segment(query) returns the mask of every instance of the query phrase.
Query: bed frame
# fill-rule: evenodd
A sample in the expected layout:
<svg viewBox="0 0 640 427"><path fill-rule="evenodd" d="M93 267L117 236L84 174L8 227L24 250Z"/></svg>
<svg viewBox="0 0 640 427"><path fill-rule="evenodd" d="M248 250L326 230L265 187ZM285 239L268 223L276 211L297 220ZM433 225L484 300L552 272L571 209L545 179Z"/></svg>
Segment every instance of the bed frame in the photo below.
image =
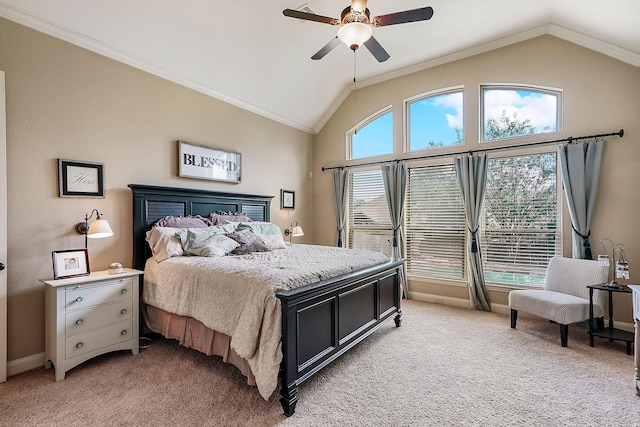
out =
<svg viewBox="0 0 640 427"><path fill-rule="evenodd" d="M281 404L286 416L293 415L298 398L298 388L300 384L388 322L393 319L397 327L401 326L402 314L400 303L401 290L399 280L399 271L405 260L393 260L386 263L276 294L281 302L282 312L282 347L283 357L280 368ZM152 255L144 237L155 221L168 215L178 216L199 215L206 217L210 213L218 210L244 213L254 221L270 221L271 196L263 196L190 189L129 184L133 194L133 268L143 270L146 260Z"/></svg>

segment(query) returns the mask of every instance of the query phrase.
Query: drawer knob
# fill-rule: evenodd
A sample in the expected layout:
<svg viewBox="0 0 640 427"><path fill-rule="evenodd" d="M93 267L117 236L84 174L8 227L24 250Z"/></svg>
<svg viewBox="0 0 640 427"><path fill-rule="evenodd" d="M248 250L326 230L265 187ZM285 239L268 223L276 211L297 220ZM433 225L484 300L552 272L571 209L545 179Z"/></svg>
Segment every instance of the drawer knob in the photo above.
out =
<svg viewBox="0 0 640 427"><path fill-rule="evenodd" d="M82 348L83 347L83 343L82 342L78 342L75 347L78 349Z"/></svg>
<svg viewBox="0 0 640 427"><path fill-rule="evenodd" d="M78 324L78 326L83 324L83 320L82 319L78 319L75 323L77 326Z"/></svg>
<svg viewBox="0 0 640 427"><path fill-rule="evenodd" d="M80 295L79 297L77 297L75 301L78 302L78 303L83 301L83 299Z"/></svg>
<svg viewBox="0 0 640 427"><path fill-rule="evenodd" d="M121 290L121 294L123 294L123 295L127 293L127 289L126 288Z"/></svg>
<svg viewBox="0 0 640 427"><path fill-rule="evenodd" d="M127 309L122 309L120 313L123 315L127 313Z"/></svg>
<svg viewBox="0 0 640 427"><path fill-rule="evenodd" d="M121 335L126 335L127 334L127 330L122 330L121 333Z"/></svg>

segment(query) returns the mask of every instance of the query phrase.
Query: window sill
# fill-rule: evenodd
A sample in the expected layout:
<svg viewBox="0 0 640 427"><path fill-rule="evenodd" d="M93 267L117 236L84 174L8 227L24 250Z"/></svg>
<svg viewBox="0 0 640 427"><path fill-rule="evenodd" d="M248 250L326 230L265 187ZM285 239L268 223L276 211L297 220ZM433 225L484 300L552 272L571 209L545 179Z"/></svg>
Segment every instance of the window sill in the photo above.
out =
<svg viewBox="0 0 640 427"><path fill-rule="evenodd" d="M468 287L467 279L455 279L433 278L429 278L408 274L408 281L416 283L423 283L435 285L441 285L457 287ZM529 289L543 290L543 286L524 286L490 283L486 284L488 291L497 292L508 293L512 290Z"/></svg>

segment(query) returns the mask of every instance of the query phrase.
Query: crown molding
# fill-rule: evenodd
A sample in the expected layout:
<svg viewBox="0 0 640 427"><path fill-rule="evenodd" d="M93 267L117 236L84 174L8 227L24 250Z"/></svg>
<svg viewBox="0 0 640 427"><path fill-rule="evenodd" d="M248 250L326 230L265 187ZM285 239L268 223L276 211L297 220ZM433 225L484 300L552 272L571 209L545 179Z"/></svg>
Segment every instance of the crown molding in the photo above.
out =
<svg viewBox="0 0 640 427"><path fill-rule="evenodd" d="M547 24L532 29L455 52L450 54L435 58L404 68L369 78L359 82L359 88L381 83L396 78L455 61L463 59L544 35L550 35L603 54L636 67L640 67L640 54L631 51L555 24ZM352 91L352 85L348 84L332 104L315 127L315 133L319 132Z"/></svg>
<svg viewBox="0 0 640 427"><path fill-rule="evenodd" d="M352 86L347 84L314 127L309 127L274 114L226 94L214 90L184 76L138 59L127 53L82 34L32 15L20 9L0 2L0 16L14 22L133 67L230 104L242 109L307 133L316 134L320 131L352 91ZM640 67L640 54L555 24L547 24L526 31L474 46L443 56L427 60L418 64L366 79L358 83L360 88L376 84L458 60L473 56L543 35L551 35L606 55L636 67Z"/></svg>
<svg viewBox="0 0 640 427"><path fill-rule="evenodd" d="M549 24L548 34L552 35L556 37L573 43L611 57L620 61L636 67L640 67L640 54L617 46L585 34L577 32L555 24Z"/></svg>
<svg viewBox="0 0 640 427"><path fill-rule="evenodd" d="M51 23L8 5L0 3L0 16L14 22L59 39L98 54L125 64L162 78L169 81L212 97L261 116L307 133L316 133L313 128L291 121L223 93L219 92L186 77L150 63L138 59L127 53L70 29Z"/></svg>

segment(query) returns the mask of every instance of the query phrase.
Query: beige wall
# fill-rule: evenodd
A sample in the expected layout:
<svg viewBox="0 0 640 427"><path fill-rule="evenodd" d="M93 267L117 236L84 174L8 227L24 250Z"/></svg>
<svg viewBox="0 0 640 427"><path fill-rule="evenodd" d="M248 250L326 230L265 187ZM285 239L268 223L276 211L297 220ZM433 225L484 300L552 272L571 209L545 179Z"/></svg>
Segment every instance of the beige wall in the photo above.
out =
<svg viewBox="0 0 640 427"><path fill-rule="evenodd" d="M401 154L403 143L403 100L418 94L453 86L464 85L465 150L479 150L479 85L486 83L530 84L563 89L563 133L523 138L522 143L611 132L624 128L625 138L611 137L604 156L597 208L592 221L591 236L594 253L598 252L600 238L605 237L624 244L631 270L631 283L637 283L640 278L640 228L637 218L640 211L640 191L637 184L640 180L640 69L595 52L549 36L543 36L531 40L422 71L358 90L357 99L359 121L387 105L393 105L395 152ZM321 167L345 164L345 132L354 125L354 102L352 93L316 137L314 145L314 170L318 177L313 184L314 213L323 221L316 221L316 244L333 244L335 240L335 219L330 172L321 172ZM445 284L412 280L409 285L411 292L447 297L469 299L465 283ZM629 295L616 295L614 312L616 320L631 322L631 299ZM571 256L571 227L565 207L563 224L564 256ZM507 290L490 290L491 302L507 305Z"/></svg>
<svg viewBox="0 0 640 427"><path fill-rule="evenodd" d="M311 224L312 202L311 196L312 136L138 70L0 18L0 69L6 72L8 205L8 361L44 352L44 287L37 279L52 277L51 251L83 247L83 237L75 233L74 225L82 220L85 213L97 208L109 221L115 233L114 237L89 241L90 264L93 271L105 269L110 262L119 261L131 267L132 249L132 221L130 183L204 188L214 190L274 195L271 212L272 221L285 228L293 217L304 224ZM225 183L179 178L177 174L177 139L242 152L243 182L237 185ZM102 162L105 166L106 199L71 199L58 197L57 158ZM296 211L279 210L279 192L282 187L296 191ZM301 242L313 240L313 227L307 226Z"/></svg>
<svg viewBox="0 0 640 427"><path fill-rule="evenodd" d="M284 229L292 218L304 224L305 235L300 242L335 244L335 228L331 175L320 168L344 163L344 134L353 124L353 100L350 96L322 130L314 137L0 18L0 69L6 72L8 191L8 361L24 358L44 352L44 287L37 279L52 277L51 251L83 247L83 238L72 229L93 207L99 209L110 222L116 234L112 238L89 241L91 270L103 269L114 260L131 266L131 196L127 184L132 183L186 187L274 195L271 218ZM543 37L358 90L358 113L362 118L392 103L394 110L397 153L402 147L402 100L419 93L456 85L464 85L466 139L469 149L478 148L478 84L483 83L528 83L564 89L564 131L553 138L625 129L625 138L612 138L605 154L598 207L591 227L596 252L598 239L605 236L626 245L632 277L640 277L640 234L634 217L640 209L640 192L635 185L640 179L640 96L640 70L610 58L550 37ZM243 181L240 185L178 178L176 139L242 152L243 158ZM64 199L57 196L57 157L105 163L106 199ZM467 299L466 287L412 282L411 291ZM296 212L279 210L279 189L296 190ZM616 320L631 321L630 300L622 298L616 306ZM490 292L493 303L506 304L506 292ZM565 253L570 255L570 232L564 221Z"/></svg>

